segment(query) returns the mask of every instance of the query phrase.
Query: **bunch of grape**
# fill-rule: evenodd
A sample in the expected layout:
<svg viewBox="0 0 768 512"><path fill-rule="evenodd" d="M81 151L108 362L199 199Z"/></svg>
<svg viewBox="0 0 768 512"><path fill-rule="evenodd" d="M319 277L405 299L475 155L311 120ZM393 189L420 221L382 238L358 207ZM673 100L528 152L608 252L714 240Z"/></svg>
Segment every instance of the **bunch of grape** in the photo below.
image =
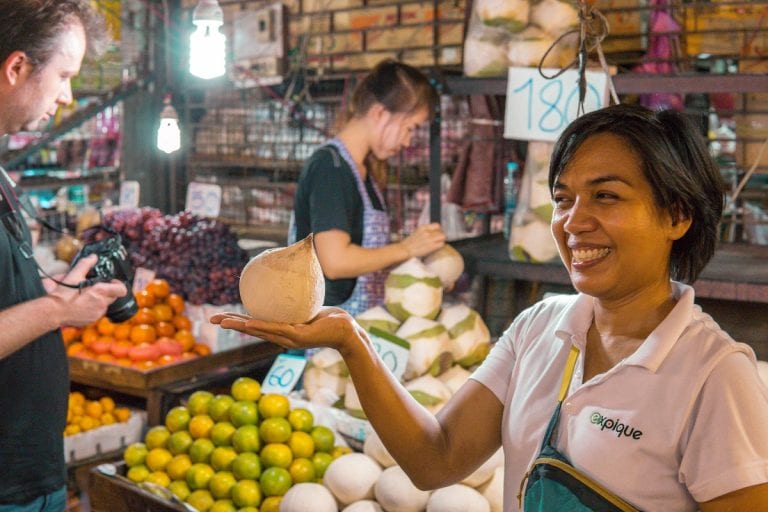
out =
<svg viewBox="0 0 768 512"><path fill-rule="evenodd" d="M133 266L147 268L155 271L158 277L163 278L191 304L208 303L218 305L240 302L238 284L240 272L249 259L247 253L239 247L236 236L227 225L216 220L200 217L186 211L164 216L158 209L144 207L139 209L116 210L105 215L104 224L121 234Z"/></svg>

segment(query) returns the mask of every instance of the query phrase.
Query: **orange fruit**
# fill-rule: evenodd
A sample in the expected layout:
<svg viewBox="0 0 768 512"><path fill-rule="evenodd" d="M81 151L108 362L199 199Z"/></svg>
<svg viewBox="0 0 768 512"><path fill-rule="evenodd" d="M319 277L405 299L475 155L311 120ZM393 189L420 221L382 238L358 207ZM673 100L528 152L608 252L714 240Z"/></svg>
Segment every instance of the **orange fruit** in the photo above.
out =
<svg viewBox="0 0 768 512"><path fill-rule="evenodd" d="M131 363L132 367L137 369L137 370L145 372L151 370L157 366L157 362L150 360L145 360L143 361L135 361Z"/></svg>
<svg viewBox="0 0 768 512"><path fill-rule="evenodd" d="M154 324L157 320L153 309L148 307L143 307L145 308L140 308L131 320L135 324Z"/></svg>
<svg viewBox="0 0 768 512"><path fill-rule="evenodd" d="M61 330L63 340L66 345L78 339L82 331L79 328L70 326L64 326Z"/></svg>
<svg viewBox="0 0 768 512"><path fill-rule="evenodd" d="M168 488L176 497L185 502L191 493L188 485L185 480L174 480L169 484Z"/></svg>
<svg viewBox="0 0 768 512"><path fill-rule="evenodd" d="M123 454L123 457L128 467L133 467L139 465L144 465L146 457L148 453L148 449L144 443L140 442L136 442L129 445L125 450Z"/></svg>
<svg viewBox="0 0 768 512"><path fill-rule="evenodd" d="M290 410L290 403L287 397L280 394L273 393L262 395L258 402L258 407L261 418L280 417L287 417Z"/></svg>
<svg viewBox="0 0 768 512"><path fill-rule="evenodd" d="M98 331L93 327L89 326L84 329L81 334L81 340L83 344L87 347L92 343L98 339L99 335Z"/></svg>
<svg viewBox="0 0 768 512"><path fill-rule="evenodd" d="M243 425L236 430L232 437L232 445L238 453L251 452L259 452L261 445L261 441L258 428L256 425Z"/></svg>
<svg viewBox="0 0 768 512"><path fill-rule="evenodd" d="M67 355L69 356L73 356L77 354L81 351L85 349L85 347L82 342L75 342L71 344L70 344L67 349Z"/></svg>
<svg viewBox="0 0 768 512"><path fill-rule="evenodd" d="M208 414L210 402L214 399L213 393L203 390L199 390L192 393L187 400L187 407L192 415L204 414Z"/></svg>
<svg viewBox="0 0 768 512"><path fill-rule="evenodd" d="M271 496L265 498L262 502L258 512L279 512L280 504L282 500L282 496Z"/></svg>
<svg viewBox="0 0 768 512"><path fill-rule="evenodd" d="M149 449L151 450L147 453L145 465L152 471L162 471L173 458L173 456L166 448L158 448Z"/></svg>
<svg viewBox="0 0 768 512"><path fill-rule="evenodd" d="M171 323L166 321L159 321L155 326L156 332L159 337L171 337L175 334L176 330L175 326Z"/></svg>
<svg viewBox="0 0 768 512"><path fill-rule="evenodd" d="M152 307L153 312L157 321L162 321L166 322L172 320L174 316L174 312L172 308L167 304L161 303L162 304L157 304Z"/></svg>
<svg viewBox="0 0 768 512"><path fill-rule="evenodd" d="M196 415L191 418L189 422L188 429L192 437L196 439L201 438L210 438L211 431L215 423L211 417L206 414L202 415Z"/></svg>
<svg viewBox="0 0 768 512"><path fill-rule="evenodd" d="M177 330L187 330L191 331L192 327L192 324L188 317L181 315L176 314L172 319L172 322Z"/></svg>
<svg viewBox="0 0 768 512"><path fill-rule="evenodd" d="M231 490L232 500L237 507L256 507L262 502L262 492L259 483L253 480L249 480L245 479L238 482Z"/></svg>
<svg viewBox="0 0 768 512"><path fill-rule="evenodd" d="M166 466L166 471L172 480L181 480L185 479L187 470L191 467L192 463L189 457L185 452L174 456Z"/></svg>
<svg viewBox="0 0 768 512"><path fill-rule="evenodd" d="M131 341L136 344L145 343L151 343L156 340L157 336L154 326L145 324L141 324L137 325L134 325L131 330L130 337Z"/></svg>
<svg viewBox="0 0 768 512"><path fill-rule="evenodd" d="M119 422L123 422L128 421L131 415L130 409L123 407L116 407L114 410L114 414L116 418Z"/></svg>
<svg viewBox="0 0 768 512"><path fill-rule="evenodd" d="M259 480L264 496L281 496L285 494L292 485L292 479L288 470L282 467L270 467L262 473Z"/></svg>
<svg viewBox="0 0 768 512"><path fill-rule="evenodd" d="M187 470L186 479L190 489L207 489L210 480L215 473L212 467L204 463L195 463Z"/></svg>
<svg viewBox="0 0 768 512"><path fill-rule="evenodd" d="M295 458L311 458L315 451L314 441L310 435L305 432L298 431L296 432L292 432L288 440L288 444ZM272 420L273 419L269 419L264 422Z"/></svg>
<svg viewBox="0 0 768 512"><path fill-rule="evenodd" d="M191 494L186 498L186 502L199 511L209 511L214 504L214 499L207 489L200 488L191 492Z"/></svg>
<svg viewBox="0 0 768 512"><path fill-rule="evenodd" d="M167 298L165 302L170 306L177 315L179 315L184 312L185 306L185 301L180 295L175 293L170 293Z"/></svg>
<svg viewBox="0 0 768 512"><path fill-rule="evenodd" d="M115 359L114 364L125 367L129 367L132 366L133 361L130 359L126 357L119 357Z"/></svg>
<svg viewBox="0 0 768 512"><path fill-rule="evenodd" d="M185 329L175 331L173 338L181 344L184 351L187 352L192 350L195 344L195 339L193 335L190 331Z"/></svg>
<svg viewBox="0 0 768 512"><path fill-rule="evenodd" d="M290 448L286 444L280 443L273 443L265 445L260 452L260 456L262 467L266 468L275 467L288 468L293 459L293 455Z"/></svg>
<svg viewBox="0 0 768 512"><path fill-rule="evenodd" d="M170 293L170 286L167 280L160 278L156 278L149 282L146 287L146 290L154 295L158 299L163 299L167 297Z"/></svg>
<svg viewBox="0 0 768 512"><path fill-rule="evenodd" d="M288 420L294 431L310 432L314 425L314 418L312 413L308 409L302 408L296 408L289 411Z"/></svg>
<svg viewBox="0 0 768 512"><path fill-rule="evenodd" d="M129 339L132 325L128 323L120 323L116 325L113 335L114 338L118 340L125 340Z"/></svg>
<svg viewBox="0 0 768 512"><path fill-rule="evenodd" d="M234 448L227 446L218 446L211 452L210 461L210 465L217 471L228 471L231 469L233 462L237 457L238 455Z"/></svg>
<svg viewBox="0 0 768 512"><path fill-rule="evenodd" d="M264 419L260 425L259 430L261 438L267 443L286 443L290 439L292 432L291 426L285 418L274 417ZM311 437L306 433L302 433L308 436L310 441L312 441ZM311 456L312 452L308 454ZM301 443L299 440L297 443Z"/></svg>
<svg viewBox="0 0 768 512"><path fill-rule="evenodd" d="M112 335L116 329L116 325L112 322L106 317L101 317L103 318L99 319L96 325L97 331L102 335Z"/></svg>
<svg viewBox="0 0 768 512"><path fill-rule="evenodd" d="M257 380L249 377L240 377L233 382L230 389L232 397L237 401L250 401L257 402L261 397L261 386Z"/></svg>
<svg viewBox="0 0 768 512"><path fill-rule="evenodd" d="M165 420L165 425L169 431L173 433L187 429L191 418L191 416L187 408L183 406L176 406L167 413Z"/></svg>
<svg viewBox="0 0 768 512"><path fill-rule="evenodd" d="M115 360L114 356L113 356L109 353L104 353L100 354L97 354L95 358L96 361L109 364L114 364Z"/></svg>
<svg viewBox="0 0 768 512"><path fill-rule="evenodd" d="M306 458L298 458L291 463L288 470L293 482L295 483L314 482L316 477L315 469L312 461Z"/></svg>
<svg viewBox="0 0 768 512"><path fill-rule="evenodd" d="M102 405L97 401L86 401L84 408L85 414L90 417L96 419L100 419L100 418L104 411Z"/></svg>
<svg viewBox="0 0 768 512"><path fill-rule="evenodd" d="M335 439L335 434L331 429L325 426L320 425L315 427L311 430L310 434L314 442L316 451L321 452L329 452L334 449Z"/></svg>
<svg viewBox="0 0 768 512"><path fill-rule="evenodd" d="M192 351L199 355L200 356L206 356L211 354L211 351L210 347L204 344L200 343L195 343L192 349Z"/></svg>
<svg viewBox="0 0 768 512"><path fill-rule="evenodd" d="M101 336L91 344L89 348L97 355L101 354L105 354L109 352L113 339L111 336Z"/></svg>
<svg viewBox="0 0 768 512"><path fill-rule="evenodd" d="M232 471L234 475L238 480L247 479L258 479L261 474L261 462L259 457L256 453L250 452L239 453L232 463Z"/></svg>
<svg viewBox="0 0 768 512"><path fill-rule="evenodd" d="M156 303L156 297L149 290L143 290L135 294L134 293L135 300L139 308L148 307L153 307Z"/></svg>
<svg viewBox="0 0 768 512"><path fill-rule="evenodd" d="M235 426L228 422L217 422L212 428L210 432L210 438L216 446L232 446L232 438L236 430Z"/></svg>
<svg viewBox="0 0 768 512"><path fill-rule="evenodd" d="M332 454L325 452L316 452L312 457L312 462L315 468L316 476L318 478L322 478L327 468L333 460Z"/></svg>
<svg viewBox="0 0 768 512"><path fill-rule="evenodd" d="M236 485L237 481L231 472L227 471L216 472L209 482L208 488L215 499L224 499L229 498L232 488Z"/></svg>

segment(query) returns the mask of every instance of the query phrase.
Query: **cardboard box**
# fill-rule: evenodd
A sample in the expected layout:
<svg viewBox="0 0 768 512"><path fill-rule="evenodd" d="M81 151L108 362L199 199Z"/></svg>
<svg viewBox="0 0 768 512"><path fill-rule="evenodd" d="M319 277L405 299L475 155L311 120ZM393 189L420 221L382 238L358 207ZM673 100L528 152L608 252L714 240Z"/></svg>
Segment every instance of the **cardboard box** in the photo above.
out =
<svg viewBox="0 0 768 512"><path fill-rule="evenodd" d="M289 24L290 25L289 32L291 38L298 38L298 36L305 35L312 33L327 33L331 31L331 19L332 15L330 14L316 15L308 15L291 17Z"/></svg>
<svg viewBox="0 0 768 512"><path fill-rule="evenodd" d="M336 56L332 57L331 65L334 70L370 70L383 59L397 59L397 52L368 52L359 54L345 55Z"/></svg>
<svg viewBox="0 0 768 512"><path fill-rule="evenodd" d="M131 409L131 416L127 422L122 422L96 428L86 432L64 437L65 462L70 463L85 460L100 455L106 455L123 449L132 443L140 441L147 422L147 415L145 411Z"/></svg>
<svg viewBox="0 0 768 512"><path fill-rule="evenodd" d="M749 40L764 31L764 21L768 15L768 5L751 5L747 4L729 5L712 3L706 4L688 5L684 10L686 39L686 51L688 55L697 55L701 53L707 53L717 55L740 55L748 45Z"/></svg>

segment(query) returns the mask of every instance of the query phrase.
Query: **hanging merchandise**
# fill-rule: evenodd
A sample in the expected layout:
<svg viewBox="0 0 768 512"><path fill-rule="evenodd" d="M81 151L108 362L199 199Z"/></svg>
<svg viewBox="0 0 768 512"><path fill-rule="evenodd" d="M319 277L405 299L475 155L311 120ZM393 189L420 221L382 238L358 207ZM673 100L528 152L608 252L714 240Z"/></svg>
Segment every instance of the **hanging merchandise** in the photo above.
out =
<svg viewBox="0 0 768 512"><path fill-rule="evenodd" d="M512 260L536 263L546 262L555 259L558 255L557 248L550 229L550 224L553 210L548 183L548 175L549 161L553 146L553 142L530 141L528 147L528 152L518 201L512 221L512 225L509 239L509 255Z"/></svg>
<svg viewBox="0 0 768 512"><path fill-rule="evenodd" d="M674 61L680 55L680 39L681 27L668 11L667 0L651 0L652 12L650 26L650 41L649 48L644 58L645 62L635 67L632 71L640 73L663 74L673 74L678 71ZM641 95L640 103L649 108L683 110L683 100L681 94L669 93L653 93Z"/></svg>
<svg viewBox="0 0 768 512"><path fill-rule="evenodd" d="M190 51L189 70L192 75L205 79L211 79L224 75L226 64L225 50L226 38L219 30L223 24L223 12L217 0L201 0L193 12L193 23L197 29L190 35Z"/></svg>
<svg viewBox="0 0 768 512"><path fill-rule="evenodd" d="M448 202L457 204L466 210L481 212L500 212L503 207L503 175L508 161L517 160L512 142L502 139L504 111L503 102L498 97L476 95L468 97L470 117L467 141L462 149L447 195Z"/></svg>

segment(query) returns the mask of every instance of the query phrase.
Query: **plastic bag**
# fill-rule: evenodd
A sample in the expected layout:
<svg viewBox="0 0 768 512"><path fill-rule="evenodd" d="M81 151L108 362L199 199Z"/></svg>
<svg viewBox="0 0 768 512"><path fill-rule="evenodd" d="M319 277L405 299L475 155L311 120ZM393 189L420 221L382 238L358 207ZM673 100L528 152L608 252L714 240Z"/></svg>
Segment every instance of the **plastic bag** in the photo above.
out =
<svg viewBox="0 0 768 512"><path fill-rule="evenodd" d="M517 207L513 216L509 242L509 255L512 260L539 263L554 260L558 255L558 250L550 229L550 225L553 209L548 183L548 175L549 161L554 142L530 141L528 147L528 152Z"/></svg>

